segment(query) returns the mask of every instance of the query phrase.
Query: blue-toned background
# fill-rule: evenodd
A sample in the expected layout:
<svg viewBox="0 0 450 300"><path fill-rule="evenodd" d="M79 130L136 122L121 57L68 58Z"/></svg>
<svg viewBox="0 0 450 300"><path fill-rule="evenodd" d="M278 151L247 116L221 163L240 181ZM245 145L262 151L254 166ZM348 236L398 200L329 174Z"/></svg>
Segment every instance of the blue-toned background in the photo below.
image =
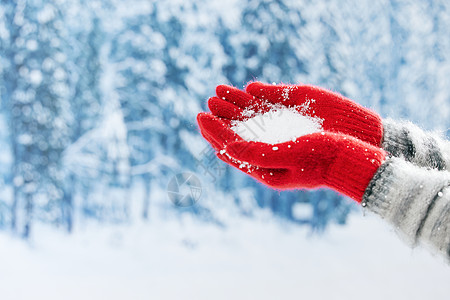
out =
<svg viewBox="0 0 450 300"><path fill-rule="evenodd" d="M198 112L207 110L206 100L214 94L216 85L226 83L242 88L251 80L274 82L315 84L341 93L387 117L408 119L428 130L437 130L447 136L450 120L450 4L446 1L295 1L239 0L227 1L156 1L19 0L0 2L0 229L13 237L23 237L38 241L48 236L49 227L62 232L84 232L94 223L96 227L133 228L133 224L144 224L153 231L163 224L187 218L201 227L228 228L237 219L256 223L262 219L321 232L330 224L346 224L349 214L358 210L354 204L329 190L284 192L270 190L217 159L209 146L200 136L195 119ZM195 206L179 208L169 201L166 190L171 178L182 172L194 173L201 182L202 194ZM180 238L184 247L196 248L201 238Z"/></svg>

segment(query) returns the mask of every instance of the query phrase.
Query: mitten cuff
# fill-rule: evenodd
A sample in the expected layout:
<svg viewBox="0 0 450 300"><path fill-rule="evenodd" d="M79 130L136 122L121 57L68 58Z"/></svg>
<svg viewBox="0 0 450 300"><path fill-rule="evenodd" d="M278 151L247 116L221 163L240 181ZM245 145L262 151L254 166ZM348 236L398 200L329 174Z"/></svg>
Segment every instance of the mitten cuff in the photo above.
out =
<svg viewBox="0 0 450 300"><path fill-rule="evenodd" d="M352 138L346 137L345 142L337 148L336 158L330 167L326 176L325 181L327 185L337 191L350 197L359 203L361 202L365 191L378 169L385 159L386 155L385 151L379 148Z"/></svg>

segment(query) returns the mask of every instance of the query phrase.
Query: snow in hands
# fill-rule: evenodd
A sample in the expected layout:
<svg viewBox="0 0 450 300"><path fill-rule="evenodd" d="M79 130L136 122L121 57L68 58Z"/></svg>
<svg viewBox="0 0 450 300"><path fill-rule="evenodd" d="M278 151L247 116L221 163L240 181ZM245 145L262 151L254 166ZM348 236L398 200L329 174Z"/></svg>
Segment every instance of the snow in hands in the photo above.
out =
<svg viewBox="0 0 450 300"><path fill-rule="evenodd" d="M290 141L295 141L298 137L309 134L322 131L322 127L323 119L312 117L306 114L308 107L303 106L289 107L282 105L273 105L270 111L262 113L255 113L252 111L247 114L252 116L242 121L233 121L230 128L245 140L261 142L271 144L275 144ZM278 149L275 145L272 150Z"/></svg>

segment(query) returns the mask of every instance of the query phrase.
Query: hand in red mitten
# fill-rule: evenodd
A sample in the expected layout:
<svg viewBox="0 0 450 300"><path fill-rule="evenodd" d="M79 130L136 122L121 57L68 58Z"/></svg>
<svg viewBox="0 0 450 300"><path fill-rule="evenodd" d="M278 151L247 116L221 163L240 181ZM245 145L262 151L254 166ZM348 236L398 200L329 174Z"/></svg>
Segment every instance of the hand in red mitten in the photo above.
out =
<svg viewBox="0 0 450 300"><path fill-rule="evenodd" d="M265 112L271 108L267 103L274 104L281 104L290 107L295 106L305 114L313 117L317 117L324 120L322 126L325 131L338 132L353 136L361 140L376 146L380 146L383 133L383 128L380 117L372 111L360 105L341 95L318 87L307 85L271 85L258 82L255 82L248 85L245 92L229 86L223 85L219 85L216 90L217 97L210 98L208 102L209 107L212 113L221 118L226 124L231 120L239 120L243 118L242 112L247 108L251 108L258 112Z"/></svg>
<svg viewBox="0 0 450 300"><path fill-rule="evenodd" d="M219 153L217 154L220 159L249 174L253 177L269 186L281 189L304 188L313 188L321 186L327 186L347 195L360 202L367 186L386 156L384 150L350 136L338 133L328 132L321 132L302 136L293 141L273 145L259 142L248 142L243 140L233 132L225 122L210 114L203 113L198 115L198 121L203 135L214 147Z"/></svg>
<svg viewBox="0 0 450 300"><path fill-rule="evenodd" d="M256 82L248 85L245 92L229 86L221 85L216 88L217 97L209 98L208 104L213 114L202 113L197 117L202 134L218 152L217 156L224 161L246 172L260 181L272 187L281 189L300 188L312 188L322 186L327 186L347 195L360 202L367 186L386 156L385 151L377 147L381 143L382 125L378 115L342 96L317 87L300 85L269 85ZM245 141L230 129L232 120L243 120L248 118L243 111L250 109L259 113L269 111L273 104L296 108L303 114L322 119L323 132L315 133L300 137L293 141L273 145L265 143Z"/></svg>

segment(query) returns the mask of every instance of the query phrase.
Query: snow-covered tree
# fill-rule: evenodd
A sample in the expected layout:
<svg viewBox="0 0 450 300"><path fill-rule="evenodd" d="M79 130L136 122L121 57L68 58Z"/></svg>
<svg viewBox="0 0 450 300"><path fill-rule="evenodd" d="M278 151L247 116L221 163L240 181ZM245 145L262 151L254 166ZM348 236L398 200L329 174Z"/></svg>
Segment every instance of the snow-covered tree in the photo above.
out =
<svg viewBox="0 0 450 300"><path fill-rule="evenodd" d="M8 24L8 35L4 44L5 62L3 81L6 86L1 96L9 112L8 114L13 158L13 175L14 197L12 205L12 228L28 237L34 219L43 218L51 222L62 223L62 218L71 207L71 196L64 187L64 171L61 167L61 155L70 140L72 117L70 113L69 90L66 66L67 54L67 47L63 32L63 21L58 7L53 4L40 1L22 1L3 3Z"/></svg>

